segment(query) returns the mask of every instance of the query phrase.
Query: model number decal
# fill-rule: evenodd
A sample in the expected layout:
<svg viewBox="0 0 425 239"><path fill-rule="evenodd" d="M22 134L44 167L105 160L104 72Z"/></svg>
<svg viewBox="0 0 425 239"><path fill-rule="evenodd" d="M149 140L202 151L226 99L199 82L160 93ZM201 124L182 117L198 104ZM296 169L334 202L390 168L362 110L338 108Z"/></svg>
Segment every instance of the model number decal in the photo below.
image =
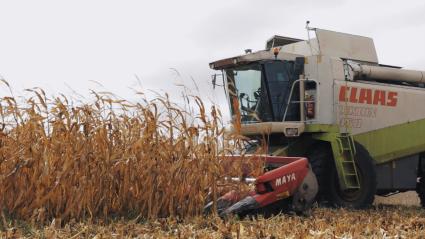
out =
<svg viewBox="0 0 425 239"><path fill-rule="evenodd" d="M339 93L339 102L346 102L362 104L388 106L393 107L397 106L397 100L398 93L393 91L389 91L373 89L361 88L355 87L341 86Z"/></svg>

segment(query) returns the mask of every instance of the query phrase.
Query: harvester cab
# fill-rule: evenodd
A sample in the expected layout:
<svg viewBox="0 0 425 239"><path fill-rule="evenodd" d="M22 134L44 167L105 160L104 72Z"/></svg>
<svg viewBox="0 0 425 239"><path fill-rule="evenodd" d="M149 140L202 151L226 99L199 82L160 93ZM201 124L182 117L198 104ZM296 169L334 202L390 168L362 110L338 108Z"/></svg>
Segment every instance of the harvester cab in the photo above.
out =
<svg viewBox="0 0 425 239"><path fill-rule="evenodd" d="M303 133L306 121L313 121L315 117L315 104L314 99L316 92L316 82L313 80L304 79L304 58L293 54L280 54L280 48L277 47L267 50L227 59L211 63L210 67L217 70L222 70L225 81L225 91L229 101L230 111L234 121L239 114L242 125L241 132L245 135L259 135L269 133L282 133L287 137L296 137ZM296 39L292 39L275 36L271 41L276 41L284 39L288 41L297 41Z"/></svg>
<svg viewBox="0 0 425 239"><path fill-rule="evenodd" d="M233 124L241 125L238 132L254 140L266 140L267 154L272 157L306 157L319 185L317 201L345 207L362 208L371 205L376 194L382 195L409 190L417 190L421 199L425 202L425 184L421 179L425 171L425 163L423 155L425 151L425 111L412 102L425 102L425 72L402 69L398 67L379 64L373 40L366 37L314 28L307 28L309 32L314 31L316 38L305 40L279 36L274 36L267 41L265 50L254 52L250 50L242 55L212 62L209 68L222 71L224 86Z"/></svg>

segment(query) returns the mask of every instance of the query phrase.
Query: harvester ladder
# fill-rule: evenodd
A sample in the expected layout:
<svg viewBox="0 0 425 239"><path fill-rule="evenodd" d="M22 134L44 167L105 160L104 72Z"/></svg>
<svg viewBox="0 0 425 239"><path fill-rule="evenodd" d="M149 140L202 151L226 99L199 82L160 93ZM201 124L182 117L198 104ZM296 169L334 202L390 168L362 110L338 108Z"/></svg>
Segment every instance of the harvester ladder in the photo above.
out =
<svg viewBox="0 0 425 239"><path fill-rule="evenodd" d="M360 184L358 174L355 162L355 158L356 150L353 137L348 133L340 133L337 137L336 142L337 140L339 151L337 157L339 158L335 161L340 170L338 171L343 175L339 175L340 180L344 180L346 187L345 189L360 189Z"/></svg>

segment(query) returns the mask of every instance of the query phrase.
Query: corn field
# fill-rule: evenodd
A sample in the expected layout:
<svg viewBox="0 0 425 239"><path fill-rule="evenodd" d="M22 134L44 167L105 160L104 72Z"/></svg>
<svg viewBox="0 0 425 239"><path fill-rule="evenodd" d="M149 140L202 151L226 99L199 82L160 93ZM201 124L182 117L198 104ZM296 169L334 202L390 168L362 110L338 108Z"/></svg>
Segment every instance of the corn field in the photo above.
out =
<svg viewBox="0 0 425 239"><path fill-rule="evenodd" d="M203 207L207 202L216 200L222 193L232 189L246 192L250 187L227 180L231 177L241 177L248 170L255 178L264 170L261 162L243 155L245 139L237 134L239 124L235 124L235 134L225 133L220 110L214 106L206 108L200 97L185 95L185 106L174 104L166 94L147 101L142 92L135 93L141 98L138 103L120 99L107 92L92 92L94 101L75 103L64 96L48 97L41 88L28 89L29 96L18 98L12 95L0 97L0 238L105 238L118 237L161 238L419 238L425 237L424 211L417 207L419 200L414 192L409 196L415 206L377 205L370 210L354 211L338 209L314 208L310 218L291 215L278 215L267 219L260 216L254 219L236 220L232 218L223 221L217 217L203 215ZM242 153L242 160L228 162L224 156L234 152ZM406 197L402 195L395 204L406 201ZM260 149L257 153L265 152ZM3 82L7 89L7 82Z"/></svg>
<svg viewBox="0 0 425 239"><path fill-rule="evenodd" d="M48 222L54 219L58 221L81 220L122 216L147 219L167 217L183 218L189 216L200 215L207 201L216 199L220 190L218 183L225 176L225 172L220 162L223 155L238 148L242 141L240 137L233 136L225 137L220 111L214 106L206 110L201 98L194 96L185 96L186 106L191 110L185 110L170 101L167 95L159 96L152 100L146 100L140 92L140 103L131 103L125 100L117 100L106 92L100 93L92 92L95 99L90 103L82 103L75 105L64 96L48 98L42 89L30 89L29 96L19 101L11 95L0 98L0 207L3 217L17 218L36 223ZM233 174L239 175L238 167L233 167Z"/></svg>

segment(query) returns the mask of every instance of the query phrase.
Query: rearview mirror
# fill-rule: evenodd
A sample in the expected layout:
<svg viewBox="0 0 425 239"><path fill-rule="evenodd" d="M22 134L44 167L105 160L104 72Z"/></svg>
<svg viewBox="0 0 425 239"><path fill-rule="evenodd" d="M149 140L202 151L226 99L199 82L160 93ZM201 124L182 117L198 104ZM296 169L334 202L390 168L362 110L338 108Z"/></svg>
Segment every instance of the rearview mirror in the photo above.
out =
<svg viewBox="0 0 425 239"><path fill-rule="evenodd" d="M217 83L217 76L219 76L223 77L223 75L221 74L213 74L212 76L211 74L212 81L213 89L215 89L215 86L224 86L224 83L222 85L218 84ZM222 81L224 82L224 80Z"/></svg>

